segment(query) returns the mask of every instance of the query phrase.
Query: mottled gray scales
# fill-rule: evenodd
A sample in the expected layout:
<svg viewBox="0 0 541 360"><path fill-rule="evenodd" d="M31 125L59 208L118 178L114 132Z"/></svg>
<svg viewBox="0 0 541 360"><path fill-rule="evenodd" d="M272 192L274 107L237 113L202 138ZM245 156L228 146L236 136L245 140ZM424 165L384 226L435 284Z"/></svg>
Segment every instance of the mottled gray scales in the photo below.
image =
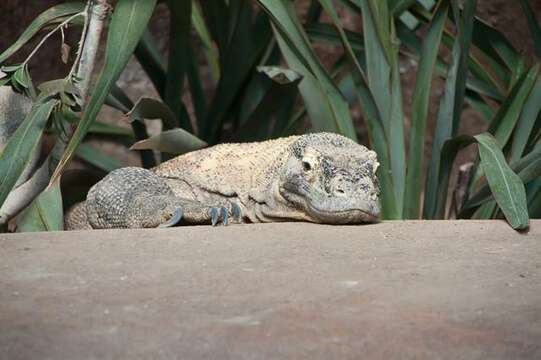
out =
<svg viewBox="0 0 541 360"><path fill-rule="evenodd" d="M379 190L375 173L379 164L375 153L343 136L329 133L317 133L300 136L294 136L256 143L224 144L186 154L166 162L151 170L135 168L126 168L115 170L90 190L86 202L67 214L66 224L68 228L105 228L156 227L162 225L173 225L181 218L183 223L227 223L233 217L239 222L308 221L319 223L359 223L376 221L379 216ZM85 210L88 223L81 214Z"/></svg>

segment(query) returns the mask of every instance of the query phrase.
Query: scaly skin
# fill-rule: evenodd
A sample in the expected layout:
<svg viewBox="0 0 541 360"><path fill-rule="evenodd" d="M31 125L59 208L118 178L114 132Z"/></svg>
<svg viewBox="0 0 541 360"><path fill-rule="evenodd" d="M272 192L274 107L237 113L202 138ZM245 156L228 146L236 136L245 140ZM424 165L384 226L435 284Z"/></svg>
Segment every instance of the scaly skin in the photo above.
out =
<svg viewBox="0 0 541 360"><path fill-rule="evenodd" d="M375 173L378 166L376 153L342 136L329 133L318 133L299 136L294 136L256 143L224 144L186 154L163 163L150 171L138 168L124 168L113 171L89 191L86 202L72 209L65 218L67 229L110 228L128 228L170 226L180 222L192 224L226 222L233 217L238 222L305 221L334 224L374 222L379 218L379 191Z"/></svg>

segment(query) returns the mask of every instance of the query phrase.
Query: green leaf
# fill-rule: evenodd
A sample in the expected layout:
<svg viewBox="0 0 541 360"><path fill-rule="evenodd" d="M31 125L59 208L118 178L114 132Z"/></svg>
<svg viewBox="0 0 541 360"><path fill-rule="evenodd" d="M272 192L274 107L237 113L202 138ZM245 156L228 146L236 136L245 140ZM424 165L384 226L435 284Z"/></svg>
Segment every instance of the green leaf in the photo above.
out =
<svg viewBox="0 0 541 360"><path fill-rule="evenodd" d="M526 229L529 225L529 221L525 188L519 176L512 171L507 164L498 144L495 138L485 133L475 136L479 146L479 152L482 166L486 175L491 190L499 206L503 212L507 220L514 229Z"/></svg>
<svg viewBox="0 0 541 360"><path fill-rule="evenodd" d="M511 143L511 161L517 160L522 157L524 151L528 142L528 140L541 110L541 78L539 75L530 93L525 101L513 136L513 140Z"/></svg>
<svg viewBox="0 0 541 360"><path fill-rule="evenodd" d="M109 28L103 68L91 93L82 118L65 151L52 177L51 182L57 181L63 170L75 152L77 147L83 139L90 126L95 119L111 89L130 58L146 27L155 6L157 0L119 0L115 7Z"/></svg>
<svg viewBox="0 0 541 360"><path fill-rule="evenodd" d="M122 127L115 125L99 121L95 121L89 128L88 133L91 133L105 135L121 136L133 138L134 136L133 130L128 128Z"/></svg>
<svg viewBox="0 0 541 360"><path fill-rule="evenodd" d="M495 119L491 124L489 131L494 134L499 143L505 146L510 138L519 118L525 102L536 80L540 66L537 64L528 71L525 77L517 83L518 87L516 93L512 92L511 96L506 100L506 104L501 108L506 111L499 113Z"/></svg>
<svg viewBox="0 0 541 360"><path fill-rule="evenodd" d="M0 55L0 63L2 63L16 52L23 46L46 25L55 22L64 17L74 15L85 10L85 4L82 2L70 2L68 3L60 4L52 7L42 13L32 21L32 22L12 45L2 53Z"/></svg>
<svg viewBox="0 0 541 360"><path fill-rule="evenodd" d="M525 185L537 179L541 176L541 143L535 147L533 151L529 153L525 156L518 160L511 161L510 166L513 171L518 174L521 180ZM481 205L491 198L491 193L488 184L486 184L478 191L463 205L463 210L469 210Z"/></svg>
<svg viewBox="0 0 541 360"><path fill-rule="evenodd" d="M13 134L0 155L0 174L3 174L0 178L0 206L2 205L28 162L36 151L42 135L50 115L54 107L58 103L54 100L49 100L48 102L35 104L22 123Z"/></svg>
<svg viewBox="0 0 541 360"><path fill-rule="evenodd" d="M148 149L155 150L172 154L179 155L206 147L208 144L183 129L178 128L162 132L147 139L136 142L130 149L133 150L141 150Z"/></svg>
<svg viewBox="0 0 541 360"><path fill-rule="evenodd" d="M527 227L529 222L525 189L521 179L508 165L497 141L493 136L488 133L484 133L473 137L464 135L445 142L441 155L441 166L439 174L439 179L443 190L438 194L437 207L435 217L439 218L443 218L445 214L447 194L447 188L454 159L458 151L464 147L475 142L479 145L480 163L486 175L489 186L498 204L511 226L515 229L523 229ZM484 217L487 217L489 213L492 214L491 207L488 205L483 211Z"/></svg>
<svg viewBox="0 0 541 360"><path fill-rule="evenodd" d="M144 119L161 119L163 123L163 128L170 129L175 127L176 121L175 115L167 105L160 101L155 99L143 97L139 99L131 110L126 114L132 122L137 121L141 121Z"/></svg>
<svg viewBox="0 0 541 360"><path fill-rule="evenodd" d="M339 30L329 24L321 23L315 23L310 25L305 28L307 34L310 39L314 41L319 41L329 43L334 45L342 43L340 36ZM352 49L357 52L364 50L364 40L361 34L343 29L345 35Z"/></svg>
<svg viewBox="0 0 541 360"><path fill-rule="evenodd" d="M440 102L433 140L431 156L428 172L423 213L423 218L432 218L436 212L436 201L439 191L446 192L446 188L440 188L438 181L438 175L440 171L440 156L444 142L451 138L456 134L464 101L465 89L467 73L467 59L471 41L473 22L476 4L476 0L466 0L464 7L464 11L459 19L458 9L454 10L456 21L458 25L458 34L453 47L451 64L446 81L444 90L444 94ZM451 3L456 7L456 3Z"/></svg>
<svg viewBox="0 0 541 360"><path fill-rule="evenodd" d="M46 189L37 197L33 201L17 218L17 232L29 232L52 231L59 231L63 230L63 212L62 197L60 189L60 184L57 183Z"/></svg>
<svg viewBox="0 0 541 360"><path fill-rule="evenodd" d="M529 29L532 36L533 41L537 57L541 59L541 29L536 19L535 13L534 13L528 0L521 0L523 11L527 19Z"/></svg>
<svg viewBox="0 0 541 360"><path fill-rule="evenodd" d="M424 152L425 136L432 79L440 45L442 35L448 11L448 5L447 1L441 1L439 6L425 35L423 43L413 96L411 115L411 125L409 137L408 168L406 182L406 194L404 202L404 216L407 218L418 218L420 207L420 197L422 190L423 162Z"/></svg>
<svg viewBox="0 0 541 360"><path fill-rule="evenodd" d="M81 159L86 162L108 173L114 170L123 166L121 163L109 155L102 152L95 147L89 144L82 143L78 147L76 151L76 155Z"/></svg>
<svg viewBox="0 0 541 360"><path fill-rule="evenodd" d="M505 65L511 70L516 67L518 59L518 54L509 41L502 33L487 23L479 19L476 18L473 35L473 43L488 55Z"/></svg>
<svg viewBox="0 0 541 360"><path fill-rule="evenodd" d="M273 28L279 45L289 67L303 76L299 89L312 123L312 130L337 132L350 138L356 140L356 135L347 103L326 71L318 60L296 15L292 3L285 0L259 0L258 2L270 16L273 23Z"/></svg>

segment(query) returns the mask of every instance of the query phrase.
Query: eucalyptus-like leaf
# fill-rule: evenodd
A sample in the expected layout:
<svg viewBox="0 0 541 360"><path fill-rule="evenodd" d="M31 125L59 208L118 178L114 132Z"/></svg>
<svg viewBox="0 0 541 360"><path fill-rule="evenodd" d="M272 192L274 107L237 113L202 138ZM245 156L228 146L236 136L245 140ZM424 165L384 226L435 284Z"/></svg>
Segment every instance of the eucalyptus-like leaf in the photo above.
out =
<svg viewBox="0 0 541 360"><path fill-rule="evenodd" d="M28 162L38 147L42 134L45 129L47 122L52 111L57 102L56 100L50 100L44 103L39 103L35 104L24 120L11 137L0 155L0 174L3 174L0 178L0 206L2 205Z"/></svg>
<svg viewBox="0 0 541 360"><path fill-rule="evenodd" d="M529 221L526 195L524 185L521 179L508 165L503 154L500 146L495 138L490 133L483 133L473 137L464 135L457 137L446 142L443 147L441 154L441 166L439 174L439 180L442 187L446 191L441 191L438 195L435 217L442 219L445 213L447 196L447 186L449 182L450 174L457 152L464 147L473 143L477 143L479 147L480 162L485 174L491 191L498 205L503 212L510 225L515 229L523 229L528 227ZM485 215L490 216L492 212L487 204Z"/></svg>
<svg viewBox="0 0 541 360"><path fill-rule="evenodd" d="M145 119L161 119L163 123L163 127L169 129L174 128L176 123L175 115L169 107L164 103L158 100L150 98L140 98L136 103L132 109L126 114L131 121L141 121Z"/></svg>
<svg viewBox="0 0 541 360"><path fill-rule="evenodd" d="M207 143L201 140L183 129L179 128L165 131L146 139L137 142L129 149L134 150L154 150L175 155L179 155L206 147Z"/></svg>
<svg viewBox="0 0 541 360"><path fill-rule="evenodd" d="M480 159L490 187L495 199L503 212L507 220L514 229L526 229L529 225L529 220L526 195L524 185L520 177L509 168L495 138L486 133L475 136L479 146Z"/></svg>

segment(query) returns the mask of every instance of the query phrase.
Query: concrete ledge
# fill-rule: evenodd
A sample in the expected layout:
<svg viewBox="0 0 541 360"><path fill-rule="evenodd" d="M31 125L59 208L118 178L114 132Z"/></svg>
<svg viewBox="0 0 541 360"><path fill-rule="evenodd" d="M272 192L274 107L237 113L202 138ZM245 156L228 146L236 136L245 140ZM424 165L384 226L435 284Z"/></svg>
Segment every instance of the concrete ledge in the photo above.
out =
<svg viewBox="0 0 541 360"><path fill-rule="evenodd" d="M502 221L394 221L370 226L325 226L302 223L188 227L158 230L73 232L0 235L0 359L118 359L122 358L169 359L173 358L240 359L297 358L342 359L436 358L443 359L541 359L541 221L534 221L528 234L517 234Z"/></svg>

